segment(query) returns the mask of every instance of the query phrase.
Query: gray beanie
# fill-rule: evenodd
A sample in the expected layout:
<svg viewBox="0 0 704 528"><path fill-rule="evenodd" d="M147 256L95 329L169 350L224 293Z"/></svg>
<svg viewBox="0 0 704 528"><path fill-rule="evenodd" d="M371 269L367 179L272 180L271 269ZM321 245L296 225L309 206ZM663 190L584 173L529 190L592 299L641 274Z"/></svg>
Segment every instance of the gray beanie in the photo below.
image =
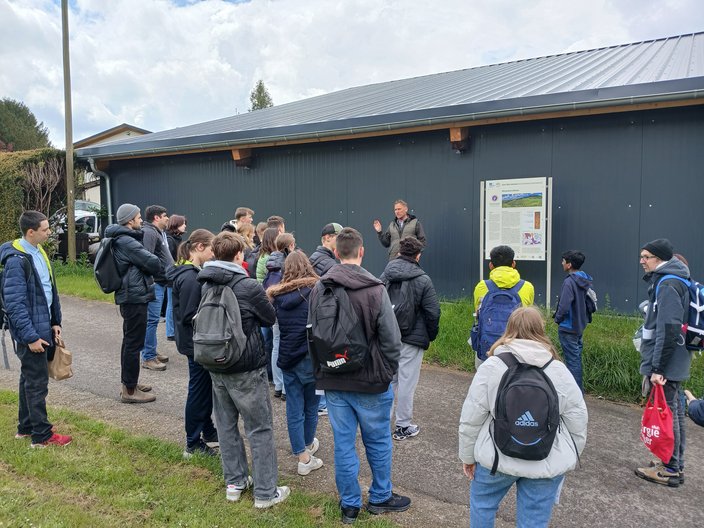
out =
<svg viewBox="0 0 704 528"><path fill-rule="evenodd" d="M125 203L120 206L117 211L116 216L117 223L121 225L125 225L131 220L136 217L137 214L140 213L140 209L135 205L129 203Z"/></svg>

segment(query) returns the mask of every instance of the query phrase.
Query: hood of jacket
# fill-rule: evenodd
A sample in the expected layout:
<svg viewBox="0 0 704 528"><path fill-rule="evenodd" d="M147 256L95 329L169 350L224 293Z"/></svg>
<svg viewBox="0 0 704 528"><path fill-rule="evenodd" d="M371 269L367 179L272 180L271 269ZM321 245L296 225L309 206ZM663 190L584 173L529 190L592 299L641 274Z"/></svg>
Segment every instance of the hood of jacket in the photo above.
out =
<svg viewBox="0 0 704 528"><path fill-rule="evenodd" d="M267 270L272 271L282 270L284 266L284 263L286 256L283 252L277 251L273 251L269 256L266 262L266 266Z"/></svg>
<svg viewBox="0 0 704 528"><path fill-rule="evenodd" d="M515 268L508 266L499 266L490 271L489 278L500 288L505 289L509 289L516 285L521 279L519 272Z"/></svg>
<svg viewBox="0 0 704 528"><path fill-rule="evenodd" d="M644 275L643 279L654 284L660 281L662 276L670 274L686 279L690 279L690 272L688 267L681 261L674 256L672 259L666 262L661 266L655 270Z"/></svg>
<svg viewBox="0 0 704 528"><path fill-rule="evenodd" d="M222 261L210 261L205 263L203 269L198 273L198 282L210 282L216 284L227 284L232 281L235 274L241 274L248 277L249 276L242 266L234 263Z"/></svg>
<svg viewBox="0 0 704 528"><path fill-rule="evenodd" d="M142 231L146 231L150 230L154 231L159 238L161 238L163 232L151 223L149 222L144 222L142 226Z"/></svg>
<svg viewBox="0 0 704 528"><path fill-rule="evenodd" d="M275 297L282 296L291 292L294 292L303 288L313 288L319 279L312 277L305 277L286 282L282 282L267 289L267 294L270 300Z"/></svg>
<svg viewBox="0 0 704 528"><path fill-rule="evenodd" d="M591 276L584 272L580 270L570 274L570 276L575 282L578 288L587 291L592 285L593 280Z"/></svg>
<svg viewBox="0 0 704 528"><path fill-rule="evenodd" d="M535 366L541 367L547 363L550 359L553 359L551 352L540 343L531 340L519 339L514 339L508 343L495 348L494 355L505 353L513 353L521 362Z"/></svg>
<svg viewBox="0 0 704 528"><path fill-rule="evenodd" d="M351 290L359 290L378 285L383 285L382 281L375 277L365 269L357 265L351 264L344 264L340 263L334 265L326 274L322 280L324 282L331 281L344 287Z"/></svg>
<svg viewBox="0 0 704 528"><path fill-rule="evenodd" d="M7 258L13 255L18 255L26 257L25 252L15 247L12 241L8 241L0 245L0 265L4 265Z"/></svg>
<svg viewBox="0 0 704 528"><path fill-rule="evenodd" d="M122 225L116 224L110 224L105 230L105 238L114 238L125 235L129 236L135 239L141 243L143 238L144 233L140 230L131 229Z"/></svg>
<svg viewBox="0 0 704 528"><path fill-rule="evenodd" d="M168 267L166 271L166 277L168 281L173 283L176 279L185 273L194 272L198 273L202 269L189 261L180 261L173 265Z"/></svg>
<svg viewBox="0 0 704 528"><path fill-rule="evenodd" d="M426 274L415 259L411 259L401 256L399 256L388 263L383 273L383 279L391 282L408 280Z"/></svg>

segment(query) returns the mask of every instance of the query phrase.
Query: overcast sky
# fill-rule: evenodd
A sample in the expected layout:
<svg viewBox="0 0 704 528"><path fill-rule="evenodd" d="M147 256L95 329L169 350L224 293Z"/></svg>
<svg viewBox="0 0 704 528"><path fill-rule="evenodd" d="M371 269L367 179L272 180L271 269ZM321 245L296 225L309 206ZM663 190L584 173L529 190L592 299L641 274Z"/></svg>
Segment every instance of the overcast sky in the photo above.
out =
<svg viewBox="0 0 704 528"><path fill-rule="evenodd" d="M535 0L529 1L511 0L253 0L249 2L212 0L70 0L70 34L74 140L78 140L125 122L154 132L246 112L249 105L249 94L257 79L263 79L276 105L353 86L514 60L651 39L704 30L704 0ZM60 0L0 0L0 96L23 101L50 130L50 140L59 149L65 145Z"/></svg>

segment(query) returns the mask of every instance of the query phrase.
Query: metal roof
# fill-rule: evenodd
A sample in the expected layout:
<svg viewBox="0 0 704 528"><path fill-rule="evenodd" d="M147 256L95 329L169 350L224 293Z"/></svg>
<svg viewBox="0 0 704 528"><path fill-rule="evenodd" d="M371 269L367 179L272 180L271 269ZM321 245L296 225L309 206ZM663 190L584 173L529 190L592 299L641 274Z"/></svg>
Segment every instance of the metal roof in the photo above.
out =
<svg viewBox="0 0 704 528"><path fill-rule="evenodd" d="M248 113L150 134L101 146L77 150L78 157L115 158L157 153L253 144L267 142L346 135L451 122L597 106L614 106L647 102L704 98L704 32L498 64L356 87Z"/></svg>

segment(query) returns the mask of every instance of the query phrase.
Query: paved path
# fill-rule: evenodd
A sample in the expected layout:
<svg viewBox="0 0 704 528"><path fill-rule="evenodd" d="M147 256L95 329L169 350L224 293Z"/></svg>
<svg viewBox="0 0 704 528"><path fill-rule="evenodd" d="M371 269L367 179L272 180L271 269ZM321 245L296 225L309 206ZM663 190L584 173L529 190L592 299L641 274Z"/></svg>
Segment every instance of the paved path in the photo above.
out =
<svg viewBox="0 0 704 528"><path fill-rule="evenodd" d="M570 473L564 486L560 505L555 508L552 527L638 527L666 524L682 527L699 526L701 519L701 495L704 490L704 430L688 421L687 483L678 489L670 489L643 481L634 476L633 468L649 459L648 452L640 445L638 437L641 410L637 406L616 404L589 397L587 401L590 414L589 435L580 470ZM74 355L75 376L69 380L50 383L49 403L91 415L134 432L152 435L179 443L184 443L183 413L187 384L187 362L164 337L162 324L159 328L159 351L172 357L165 372L141 371L140 381L154 385L157 402L141 405L126 405L119 402L119 359L121 319L115 305L81 300L64 296L62 302L64 313L64 333L67 345ZM418 437L394 444L393 474L394 488L412 497L415 505L407 512L392 517L403 526L466 527L468 523L468 480L462 475L457 456L457 425L462 404L472 377L468 374L431 366L424 366L416 396L415 420L423 429ZM295 475L296 461L290 452L285 424L285 404L272 397L280 470L292 487L327 492L335 491L333 464L332 436L327 418L321 418L318 433L321 443L320 455L326 466L304 478ZM500 509L497 527L513 526L515 522L515 494L510 494ZM10 371L0 369L0 388L16 390L18 362L12 355ZM361 483L369 485L369 469L363 461Z"/></svg>

